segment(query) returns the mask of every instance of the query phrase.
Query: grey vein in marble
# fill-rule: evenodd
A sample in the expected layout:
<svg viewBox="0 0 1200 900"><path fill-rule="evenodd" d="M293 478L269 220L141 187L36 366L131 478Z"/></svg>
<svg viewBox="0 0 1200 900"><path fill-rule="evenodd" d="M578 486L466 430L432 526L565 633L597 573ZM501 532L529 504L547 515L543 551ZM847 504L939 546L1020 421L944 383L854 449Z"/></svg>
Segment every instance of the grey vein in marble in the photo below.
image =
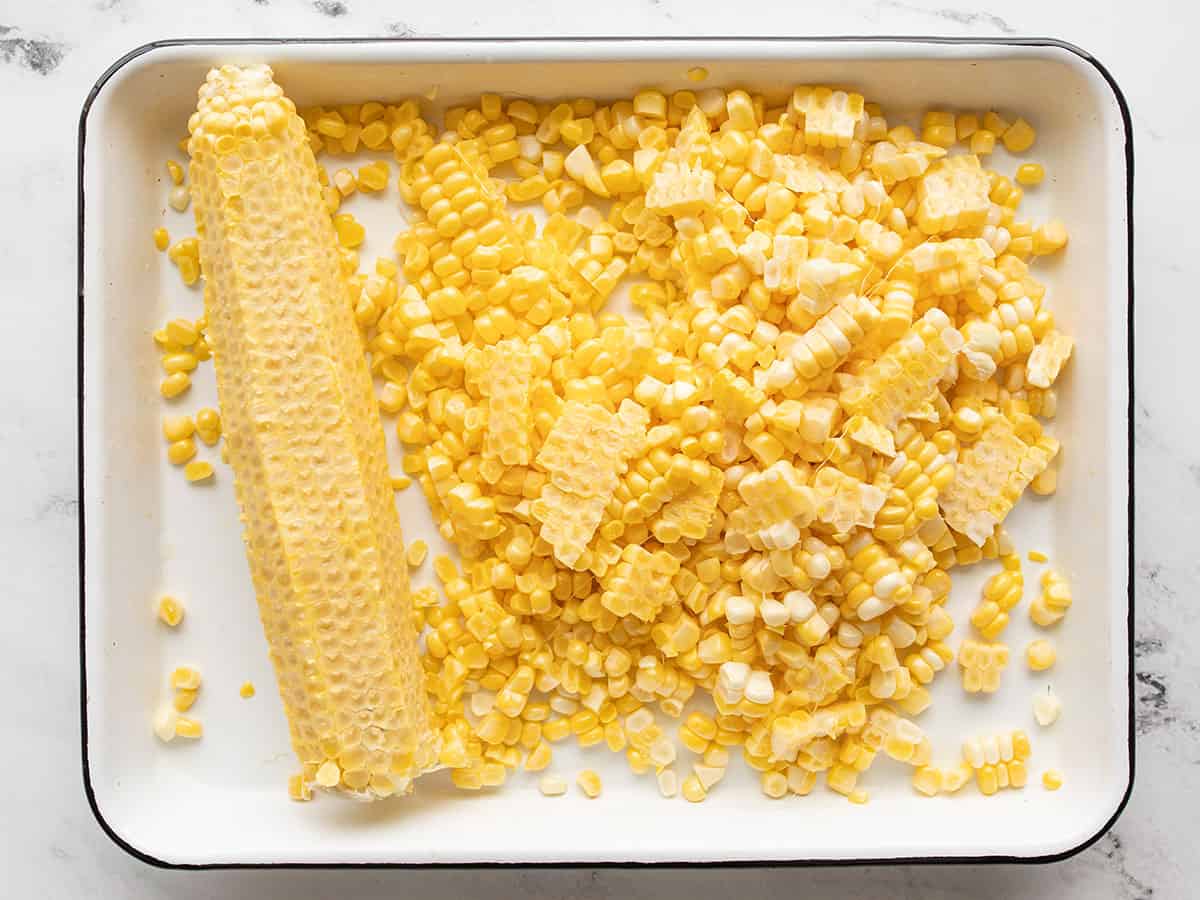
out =
<svg viewBox="0 0 1200 900"><path fill-rule="evenodd" d="M960 25L970 27L981 25L988 26L997 30L1004 34L1014 34L1018 31L1001 17L987 11L967 11L950 8L930 8L904 3L897 0L877 0L876 8L887 8L934 17Z"/></svg>
<svg viewBox="0 0 1200 900"><path fill-rule="evenodd" d="M345 16L349 11L347 6L339 0L314 0L312 5L317 11L326 16L334 18Z"/></svg>
<svg viewBox="0 0 1200 900"><path fill-rule="evenodd" d="M1116 830L1108 833L1097 845L1098 851L1111 863L1112 867L1120 877L1124 895L1127 900L1151 900L1155 895L1155 889L1142 881L1129 871L1126 851L1124 843Z"/></svg>
<svg viewBox="0 0 1200 900"><path fill-rule="evenodd" d="M42 76L49 75L59 66L69 49L67 44L46 39L21 36L18 29L13 26L0 25L0 62L13 63Z"/></svg>

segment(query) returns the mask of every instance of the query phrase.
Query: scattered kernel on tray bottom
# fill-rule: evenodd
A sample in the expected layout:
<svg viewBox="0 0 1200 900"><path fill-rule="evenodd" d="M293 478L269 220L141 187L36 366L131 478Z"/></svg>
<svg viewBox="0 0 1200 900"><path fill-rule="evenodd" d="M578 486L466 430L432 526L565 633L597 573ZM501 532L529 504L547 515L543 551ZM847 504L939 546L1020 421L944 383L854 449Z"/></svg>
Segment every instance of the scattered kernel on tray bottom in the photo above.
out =
<svg viewBox="0 0 1200 900"><path fill-rule="evenodd" d="M914 768L913 788L923 794L954 793L973 774L983 793L1025 785L1029 740L1020 732L968 744L960 768L931 768L931 743L913 719L930 704L929 683L951 662L950 569L1003 559L971 621L981 637L958 642L965 690L994 692L1009 654L998 638L1023 594L1020 560L1001 524L1029 485L1053 493L1057 441L1042 429L1057 409L1055 382L1071 355L1032 264L1067 244L1064 225L1017 218L1023 189L984 163L997 141L1017 153L1034 144L1034 129L996 114L927 113L918 136L857 94L799 86L785 102L700 85L668 95L647 89L628 101L539 103L484 94L475 106L448 109L440 131L413 100L301 110L313 151L335 159L323 188L383 411L406 448L395 489L418 482L442 534L462 560L434 559L445 602L428 586L413 597L425 636L424 664L441 734L441 762L464 790L498 785L517 768L546 769L555 742L604 743L639 773L654 773L661 794L699 802L719 786L733 751L759 773L766 796L807 795L822 772L830 788L857 803L868 797L858 783L880 751ZM339 206L354 191L389 191L391 166L382 160L353 172L336 161L362 148L392 152L411 223L369 273L358 269L365 228ZM185 392L197 342L185 321L161 336L167 398ZM1040 626L1060 620L1071 598L1064 578L1048 572L1030 613ZM292 781L291 796L307 800L310 782L334 787L340 776L333 761ZM184 239L167 253L189 285L197 280L196 240ZM640 315L625 318L604 306L623 283ZM716 713L681 716L694 696L710 697ZM548 796L566 792L566 780L549 774L539 784ZM590 797L601 789L590 769L577 782ZM1018 182L1037 183L1041 167L1023 166ZM694 756L674 770L679 742ZM409 560L420 565L426 549L414 543ZM527 205L547 213L540 228Z"/></svg>

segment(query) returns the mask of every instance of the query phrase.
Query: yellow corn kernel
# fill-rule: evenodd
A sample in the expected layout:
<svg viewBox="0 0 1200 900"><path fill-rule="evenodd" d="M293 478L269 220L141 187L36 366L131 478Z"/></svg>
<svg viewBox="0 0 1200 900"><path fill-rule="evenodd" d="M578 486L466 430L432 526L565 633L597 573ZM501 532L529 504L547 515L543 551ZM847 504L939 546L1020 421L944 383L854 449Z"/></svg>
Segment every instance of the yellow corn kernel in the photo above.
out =
<svg viewBox="0 0 1200 900"><path fill-rule="evenodd" d="M214 471L212 464L206 461L190 461L184 467L184 474L187 481L191 483L196 483L208 480L213 477Z"/></svg>
<svg viewBox="0 0 1200 900"><path fill-rule="evenodd" d="M203 734L203 728L199 721L180 716L176 719L175 726L175 732L176 736L191 739L199 739Z"/></svg>
<svg viewBox="0 0 1200 900"><path fill-rule="evenodd" d="M788 794L788 781L787 776L784 772L776 771L769 771L762 774L760 783L763 794L773 799L780 799Z"/></svg>
<svg viewBox="0 0 1200 900"><path fill-rule="evenodd" d="M195 430L195 425L192 418L186 415L166 416L162 422L162 432L169 444L185 440L191 437Z"/></svg>
<svg viewBox="0 0 1200 900"><path fill-rule="evenodd" d="M482 774L478 767L470 768L456 768L451 771L451 779L453 784L461 790L479 790L483 787ZM330 787L335 786L338 782L334 782ZM547 791L543 791L544 794L550 795Z"/></svg>
<svg viewBox="0 0 1200 900"><path fill-rule="evenodd" d="M360 246L365 239L365 229L351 214L338 214L333 217L334 230L341 246L347 249L352 249Z"/></svg>
<svg viewBox="0 0 1200 900"><path fill-rule="evenodd" d="M183 619L185 610L183 604L173 596L165 595L159 599L157 606L157 614L159 619L169 627L177 627Z"/></svg>
<svg viewBox="0 0 1200 900"><path fill-rule="evenodd" d="M986 796L990 796L996 794L1000 787L997 766L988 764L976 770L976 782L980 792Z"/></svg>
<svg viewBox="0 0 1200 900"><path fill-rule="evenodd" d="M153 240L155 248L160 252L167 250L170 243L169 233L166 228L160 227L153 230Z"/></svg>
<svg viewBox="0 0 1200 900"><path fill-rule="evenodd" d="M553 753L551 748L548 743L542 741L531 751L525 762L524 767L526 771L534 772L543 770L549 765L552 760Z"/></svg>
<svg viewBox="0 0 1200 900"><path fill-rule="evenodd" d="M1043 563L1047 562L1049 558L1047 554L1037 550L1030 550L1027 555L1029 560L1036 563Z"/></svg>
<svg viewBox="0 0 1200 900"><path fill-rule="evenodd" d="M980 156L988 155L994 151L996 138L995 133L986 128L976 130L972 133L969 142L969 147L970 153Z"/></svg>
<svg viewBox="0 0 1200 900"><path fill-rule="evenodd" d="M197 450L195 442L192 438L188 437L171 443L167 449L167 458L171 464L179 466L183 465L193 458L196 454Z"/></svg>
<svg viewBox="0 0 1200 900"><path fill-rule="evenodd" d="M602 783L599 775L594 770L586 769L580 772L577 777L576 782L585 795L592 799L598 797L602 790Z"/></svg>
<svg viewBox="0 0 1200 900"><path fill-rule="evenodd" d="M201 682L201 676L199 670L193 667L187 666L181 666L173 670L170 677L171 687L175 689L199 689Z"/></svg>
<svg viewBox="0 0 1200 900"><path fill-rule="evenodd" d="M1056 791L1062 787L1063 783L1063 778L1060 771L1052 768L1044 771L1042 775L1042 783L1045 789L1049 791Z"/></svg>
<svg viewBox="0 0 1200 900"><path fill-rule="evenodd" d="M1022 118L1018 118L1013 124L1003 131L1002 140L1007 150L1013 153L1020 153L1029 149L1035 141L1036 133L1032 126Z"/></svg>
<svg viewBox="0 0 1200 900"><path fill-rule="evenodd" d="M207 445L212 446L219 440L222 430L220 415L215 409L205 407L199 410L195 417L195 429L197 434Z"/></svg>
<svg viewBox="0 0 1200 900"><path fill-rule="evenodd" d="M194 354L187 352L165 354L160 361L164 372L171 374L182 372L189 373L195 370L198 364L198 360Z"/></svg>
<svg viewBox="0 0 1200 900"><path fill-rule="evenodd" d="M175 710L179 712L184 712L190 709L197 700L199 691L196 689L182 689L177 691L173 699L172 704Z"/></svg>
<svg viewBox="0 0 1200 900"><path fill-rule="evenodd" d="M680 790L686 800L692 803L698 803L703 801L707 797L707 792L700 780L695 774L687 776L683 781Z"/></svg>
<svg viewBox="0 0 1200 900"><path fill-rule="evenodd" d="M389 180L390 170L386 161L380 160L359 168L357 175L357 182L359 189L365 192L377 192L385 189Z"/></svg>
<svg viewBox="0 0 1200 900"><path fill-rule="evenodd" d="M568 785L565 779L557 775L549 774L542 777L539 781L539 791L545 796L560 796L565 794L568 789Z"/></svg>
<svg viewBox="0 0 1200 900"><path fill-rule="evenodd" d="M1056 652L1052 643L1045 639L1039 639L1030 643L1026 649L1026 657L1029 668L1033 671L1044 671L1052 667L1056 661Z"/></svg>
<svg viewBox="0 0 1200 900"><path fill-rule="evenodd" d="M426 558L428 551L428 546L425 541L418 539L410 543L407 553L407 559L409 566L415 568L420 566Z"/></svg>
<svg viewBox="0 0 1200 900"><path fill-rule="evenodd" d="M305 802L311 800L311 790L302 773L289 776L288 785L288 791L290 799L297 802Z"/></svg>
<svg viewBox="0 0 1200 900"><path fill-rule="evenodd" d="M1042 627L1049 627L1058 623L1064 618L1072 602L1071 586L1063 574L1053 569L1048 569L1041 577L1041 594L1030 603L1030 618L1036 624Z"/></svg>
<svg viewBox="0 0 1200 900"><path fill-rule="evenodd" d="M177 371L164 378L160 385L160 391L163 397L168 399L172 399L179 396L186 391L191 385L191 379L188 373L183 371Z"/></svg>
<svg viewBox="0 0 1200 900"><path fill-rule="evenodd" d="M1016 171L1015 178L1018 183L1025 186L1034 186L1039 184L1044 180L1045 174L1044 168L1041 164L1035 163L1025 163L1018 167Z"/></svg>
<svg viewBox="0 0 1200 900"><path fill-rule="evenodd" d="M552 743L563 739L571 734L571 724L569 719L565 718L557 718L546 722L543 728L543 737L548 741Z"/></svg>
<svg viewBox="0 0 1200 900"><path fill-rule="evenodd" d="M920 793L926 796L935 796L942 791L943 783L943 774L940 769L930 766L924 766L914 770L912 781L913 787Z"/></svg>
<svg viewBox="0 0 1200 900"><path fill-rule="evenodd" d="M687 79L694 83L698 83L707 79L709 74L708 70L703 67L692 67L687 70L686 75Z"/></svg>
<svg viewBox="0 0 1200 900"><path fill-rule="evenodd" d="M239 696L244 699L249 699L255 696L256 690L252 682L246 681L241 686L239 689Z"/></svg>
<svg viewBox="0 0 1200 900"><path fill-rule="evenodd" d="M1060 251L1067 245L1069 237L1065 225L1060 220L1054 219L1038 228L1032 236L1032 252L1036 255L1047 255Z"/></svg>

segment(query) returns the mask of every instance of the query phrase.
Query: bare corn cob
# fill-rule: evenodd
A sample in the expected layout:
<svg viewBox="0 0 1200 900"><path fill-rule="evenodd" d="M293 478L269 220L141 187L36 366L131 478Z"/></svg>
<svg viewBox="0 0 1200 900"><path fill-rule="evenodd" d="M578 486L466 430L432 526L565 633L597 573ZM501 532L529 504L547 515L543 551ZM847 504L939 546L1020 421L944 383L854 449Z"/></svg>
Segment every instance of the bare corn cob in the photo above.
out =
<svg viewBox="0 0 1200 900"><path fill-rule="evenodd" d="M209 335L213 348L225 435L245 527L244 538L263 623L305 781L369 798L407 789L412 778L432 765L437 754L418 653L400 525L393 503L382 428L329 217L303 122L265 66L224 67L210 71L190 124L191 188L199 237Z"/></svg>

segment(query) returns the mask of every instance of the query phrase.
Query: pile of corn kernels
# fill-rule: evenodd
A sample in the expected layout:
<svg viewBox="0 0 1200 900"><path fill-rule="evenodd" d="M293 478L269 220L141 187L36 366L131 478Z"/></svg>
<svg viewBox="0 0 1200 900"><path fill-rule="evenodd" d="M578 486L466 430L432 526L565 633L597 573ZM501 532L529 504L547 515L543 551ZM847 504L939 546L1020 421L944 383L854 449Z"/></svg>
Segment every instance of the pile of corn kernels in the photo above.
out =
<svg viewBox="0 0 1200 900"><path fill-rule="evenodd" d="M930 702L929 683L956 660L967 693L999 690L1010 653L1000 638L1025 594L1021 560L1001 524L1023 492L1054 493L1057 443L1042 427L1056 412L1055 381L1072 353L1030 265L1068 243L1062 223L1035 224L1017 217L1023 190L1043 181L1041 165L1021 164L1014 181L984 165L998 141L1015 154L1034 145L1033 127L997 114L927 112L919 135L855 93L801 86L779 103L741 90L647 91L608 106L586 99L550 104L484 94L474 106L448 109L440 133L412 100L303 110L313 149L332 171L324 186L384 414L406 448L397 490L418 482L442 534L462 557L433 560L442 587L416 590L428 679L443 737L442 761L462 789L499 786L513 770L544 771L563 739L624 753L633 772L652 774L663 794L700 802L722 779L734 753L759 772L765 795L808 794L819 779L857 803L868 797L859 781L880 752L911 766L920 793L955 792L972 777L984 793L1025 785L1030 742L1020 730L965 742L961 764L938 768L917 718ZM388 192L393 167L382 157L354 171L337 160L364 150L392 154L410 223L369 273L359 270L364 227L338 207L354 191ZM184 395L203 340L203 323L173 322L155 336L164 357L164 396ZM955 623L945 609L953 567L1000 560L969 623ZM1066 578L1049 568L1028 613L1040 628L1057 625L1072 600ZM198 279L194 238L169 248L187 284ZM1026 652L1034 672L1054 665L1054 645L1039 639ZM606 310L616 291L629 296L637 316ZM588 769L577 780L588 797L600 794L600 777ZM1056 697L1036 709L1041 725L1058 717ZM542 792L561 795L567 781L547 774ZM176 420L167 440L190 441L190 430ZM421 566L427 549L418 541L409 561Z"/></svg>

